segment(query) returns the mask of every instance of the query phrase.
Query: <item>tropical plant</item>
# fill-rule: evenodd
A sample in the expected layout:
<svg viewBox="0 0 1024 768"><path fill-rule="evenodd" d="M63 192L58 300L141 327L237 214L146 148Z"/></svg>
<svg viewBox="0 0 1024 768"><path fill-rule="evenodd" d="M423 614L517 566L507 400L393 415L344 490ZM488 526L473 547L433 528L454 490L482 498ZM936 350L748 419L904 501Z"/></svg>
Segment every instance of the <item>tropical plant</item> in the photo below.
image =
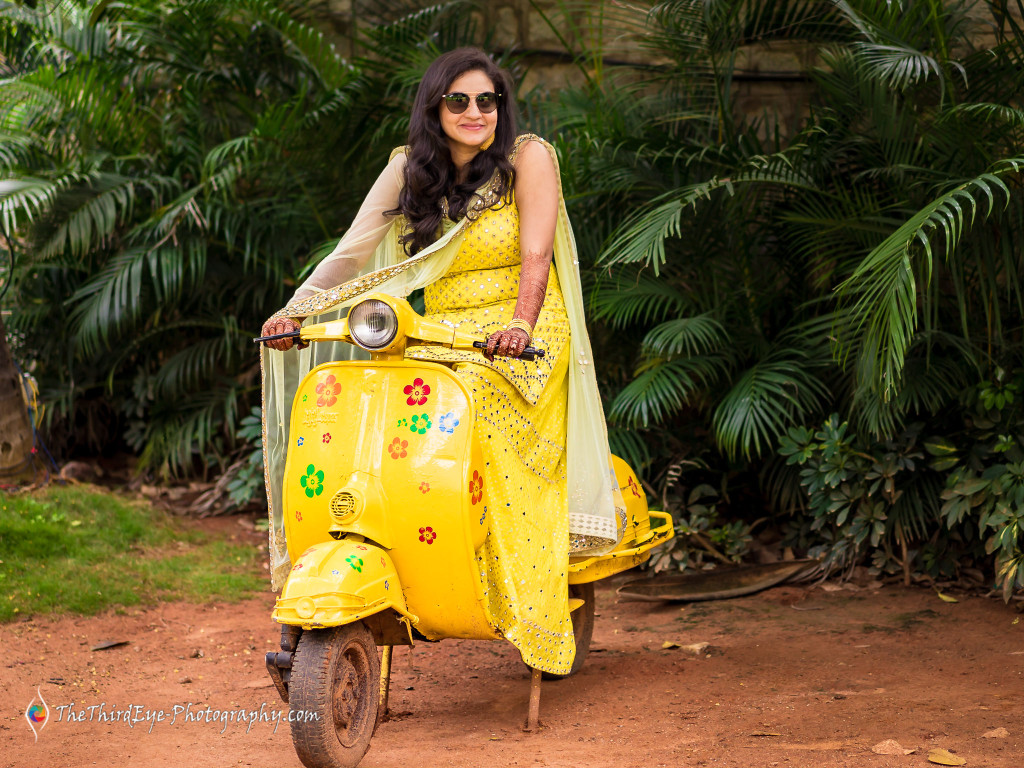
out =
<svg viewBox="0 0 1024 768"><path fill-rule="evenodd" d="M64 448L108 446L123 441L140 454L142 468L175 475L237 466L239 420L259 398L258 356L251 341L268 315L283 305L299 280L334 246L406 126L380 116L403 114L410 84L433 55L472 34L462 3L450 2L363 23L362 42L384 58L344 60L317 25L326 4L259 0L135 0L126 3L40 2L31 6L0 1L1 82L0 88L0 224L21 243L10 300L19 356L32 361L50 407L51 433L64 437ZM239 494L253 484L242 478L233 488Z"/></svg>
<svg viewBox="0 0 1024 768"><path fill-rule="evenodd" d="M910 424L947 425L961 409L961 394L1001 368L1014 374L1023 364L1019 330L1024 320L1022 265L1024 197L1020 192L1024 42L1021 2L1001 0L838 0L666 0L649 11L642 43L659 67L637 67L562 97L561 108L568 112L582 104L603 106L594 117L572 119L559 145L576 167L568 183L576 217L603 220L597 249L593 237L581 239L586 258L604 268L593 286L591 312L615 331L612 340L637 339L631 350L603 347L605 386L615 392L608 411L619 426L643 431L654 472L674 461L680 434L714 441L721 458L708 469L732 477L757 471L775 512L792 512L810 503L794 494L797 477L780 466L774 450L787 430L819 422L833 409L865 440L897 445ZM802 125L794 129L775 108L754 114L741 108L742 63L753 46L784 46L815 65L798 73L805 98ZM940 521L926 496L904 523L919 531ZM848 562L838 548L843 537L824 538L837 562ZM891 522L876 544L898 535Z"/></svg>

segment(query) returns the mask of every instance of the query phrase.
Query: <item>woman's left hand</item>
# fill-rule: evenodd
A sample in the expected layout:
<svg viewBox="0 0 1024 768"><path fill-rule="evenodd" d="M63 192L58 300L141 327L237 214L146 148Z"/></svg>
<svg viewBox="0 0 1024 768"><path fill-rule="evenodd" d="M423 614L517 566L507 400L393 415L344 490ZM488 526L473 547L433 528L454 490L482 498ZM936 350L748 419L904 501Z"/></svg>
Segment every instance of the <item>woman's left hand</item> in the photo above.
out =
<svg viewBox="0 0 1024 768"><path fill-rule="evenodd" d="M525 331L519 328L513 328L495 332L487 339L487 346L483 356L492 361L495 355L513 357L519 357L529 343L530 338Z"/></svg>

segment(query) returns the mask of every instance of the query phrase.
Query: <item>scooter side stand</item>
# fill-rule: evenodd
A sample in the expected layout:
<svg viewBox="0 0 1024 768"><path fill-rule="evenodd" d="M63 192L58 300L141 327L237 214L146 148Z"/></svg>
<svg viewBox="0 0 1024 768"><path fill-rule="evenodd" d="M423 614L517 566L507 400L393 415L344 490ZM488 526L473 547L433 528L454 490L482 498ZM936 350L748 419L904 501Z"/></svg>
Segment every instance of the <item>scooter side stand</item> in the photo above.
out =
<svg viewBox="0 0 1024 768"><path fill-rule="evenodd" d="M541 724L539 720L540 695L541 689L542 671L532 667L528 713L526 721L523 726L522 731L529 733L539 731Z"/></svg>

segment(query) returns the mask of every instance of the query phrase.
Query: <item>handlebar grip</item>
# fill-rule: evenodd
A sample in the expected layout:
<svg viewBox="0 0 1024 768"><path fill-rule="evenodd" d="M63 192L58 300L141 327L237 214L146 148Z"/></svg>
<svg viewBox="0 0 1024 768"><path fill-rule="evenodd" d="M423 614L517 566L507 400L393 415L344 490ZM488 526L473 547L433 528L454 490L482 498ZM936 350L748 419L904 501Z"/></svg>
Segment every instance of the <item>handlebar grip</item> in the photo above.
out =
<svg viewBox="0 0 1024 768"><path fill-rule="evenodd" d="M546 352L542 349L536 348L527 345L517 358L518 359L533 361L539 358L545 357ZM473 347L479 349L486 349L488 343L480 341L473 342Z"/></svg>
<svg viewBox="0 0 1024 768"><path fill-rule="evenodd" d="M300 331L295 331L253 338L254 343L261 343L272 340L276 340L286 338L293 338L298 339L300 336Z"/></svg>

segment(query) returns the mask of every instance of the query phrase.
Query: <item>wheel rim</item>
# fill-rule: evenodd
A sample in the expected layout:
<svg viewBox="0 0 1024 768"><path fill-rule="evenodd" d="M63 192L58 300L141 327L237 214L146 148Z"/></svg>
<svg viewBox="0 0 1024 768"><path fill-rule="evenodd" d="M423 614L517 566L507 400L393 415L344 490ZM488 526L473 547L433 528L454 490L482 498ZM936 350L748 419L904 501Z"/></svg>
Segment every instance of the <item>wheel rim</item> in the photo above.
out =
<svg viewBox="0 0 1024 768"><path fill-rule="evenodd" d="M347 748L354 746L359 740L368 724L368 720L376 710L376 703L369 694L373 689L370 683L370 663L363 647L357 643L350 643L342 651L334 676L332 711L335 730L342 745Z"/></svg>

